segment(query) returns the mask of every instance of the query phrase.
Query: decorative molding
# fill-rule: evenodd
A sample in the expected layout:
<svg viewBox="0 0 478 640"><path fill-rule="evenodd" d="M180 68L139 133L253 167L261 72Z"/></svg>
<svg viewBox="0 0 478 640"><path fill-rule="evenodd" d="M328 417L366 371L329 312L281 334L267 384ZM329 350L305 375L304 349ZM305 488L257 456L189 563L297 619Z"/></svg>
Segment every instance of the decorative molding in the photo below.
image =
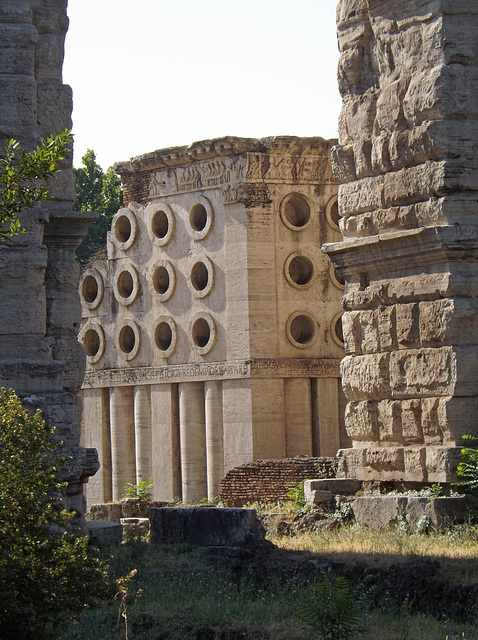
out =
<svg viewBox="0 0 478 640"><path fill-rule="evenodd" d="M227 379L254 378L300 378L304 377L335 378L340 378L340 359L329 359L311 358L309 359L263 359L243 360L224 362L182 364L162 367L149 367L87 371L84 382L83 388L109 387L113 385L158 384L165 383L209 380L214 379L222 380Z"/></svg>
<svg viewBox="0 0 478 640"><path fill-rule="evenodd" d="M245 166L245 157L220 157L213 160L199 162L182 167L173 168L153 172L150 180L149 193L150 199L170 194L214 188L223 185L237 184L244 178Z"/></svg>

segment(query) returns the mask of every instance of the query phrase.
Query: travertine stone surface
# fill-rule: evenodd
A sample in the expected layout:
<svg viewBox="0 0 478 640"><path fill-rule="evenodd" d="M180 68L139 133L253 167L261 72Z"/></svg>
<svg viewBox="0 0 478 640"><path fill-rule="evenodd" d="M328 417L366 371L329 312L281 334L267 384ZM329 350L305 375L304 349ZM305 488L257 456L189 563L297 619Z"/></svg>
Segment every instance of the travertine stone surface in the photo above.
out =
<svg viewBox="0 0 478 640"><path fill-rule="evenodd" d="M342 184L339 189L340 225L344 241L323 247L345 280L343 329L347 355L342 364L343 385L348 401L345 423L354 448L342 451L342 474L362 479L373 478L421 481L452 481L462 434L476 434L477 379L477 272L478 238L477 217L478 165L476 149L478 105L478 8L474 3L449 0L342 0L337 7L338 35L340 51L339 82L343 103L339 129L339 143L331 152L335 175Z"/></svg>
<svg viewBox="0 0 478 640"><path fill-rule="evenodd" d="M56 426L58 437L67 443L69 455L67 501L69 507L83 512L82 488L88 477L94 473L98 466L94 452L79 448L81 412L81 402L77 395L83 379L85 359L77 340L81 311L77 290L78 270L73 254L86 232L91 215L72 211L75 197L70 155L63 163L63 171L50 183L52 199L23 216L23 223L28 232L13 239L13 243L0 245L0 294L3 301L0 312L0 385L13 388L28 406L41 408L49 426ZM0 141L15 137L25 149L33 149L42 138L71 126L71 89L62 84L63 45L68 23L65 0L3 0L0 6Z"/></svg>
<svg viewBox="0 0 478 640"><path fill-rule="evenodd" d="M145 469L151 468L155 500L181 499L191 502L218 495L221 478L231 468L259 459L277 459L299 455L334 455L339 447L349 444L341 416L345 402L339 384L339 363L343 353L340 298L344 290L326 257L317 250L323 241L340 239L336 202L337 187L331 175L330 150L333 143L319 138L280 137L257 140L230 137L157 151L117 165L124 187L126 207L115 216L108 239L108 260L90 266L80 284L83 312L81 339L89 358L83 387L85 444L101 448L107 469L112 457L112 469L88 486L89 503L120 498L123 480L145 480ZM113 411L112 399L118 394L131 399L127 409ZM110 398L110 415L106 416L104 394ZM146 442L151 442L149 462Z"/></svg>

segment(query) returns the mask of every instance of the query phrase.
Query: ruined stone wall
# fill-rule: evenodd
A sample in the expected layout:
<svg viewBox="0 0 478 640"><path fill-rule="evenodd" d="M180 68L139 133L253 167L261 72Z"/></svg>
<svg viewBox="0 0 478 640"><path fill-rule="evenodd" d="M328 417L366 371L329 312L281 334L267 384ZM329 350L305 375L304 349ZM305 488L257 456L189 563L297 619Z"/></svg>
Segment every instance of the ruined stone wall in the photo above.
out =
<svg viewBox="0 0 478 640"><path fill-rule="evenodd" d="M478 382L477 362L478 340L477 215L478 167L477 143L478 103L478 5L470 0L341 0L337 10L340 53L339 84L343 99L339 143L333 153L334 172L340 181L339 204L343 242L324 247L346 281L343 325L347 355L342 364L343 386L349 401L345 416L347 432L353 440L353 448L344 451L342 473L364 479L373 477L426 481L452 481L463 433L477 434Z"/></svg>
<svg viewBox="0 0 478 640"><path fill-rule="evenodd" d="M91 216L74 212L75 191L70 155L63 163L63 171L50 184L51 199L23 216L22 222L28 232L13 239L13 243L0 245L0 293L2 301L0 313L0 385L13 388L31 408L40 407L49 424L57 426L57 434L66 444L71 458L67 475L69 506L81 512L83 508L82 483L98 468L95 452L79 448L81 412L81 402L77 395L84 375L84 355L77 340L81 311L77 292L78 270L73 254L85 233ZM0 140L15 138L27 149L33 149L42 138L71 126L72 96L71 89L62 83L62 70L64 39L68 24L65 0L3 0L0 6Z"/></svg>
<svg viewBox="0 0 478 640"><path fill-rule="evenodd" d="M337 462L336 458L297 456L298 457L279 460L261 460L243 465L228 471L221 481L219 497L225 507L240 507L252 502L282 502L289 499L287 493L294 484L312 478L320 478L335 477Z"/></svg>

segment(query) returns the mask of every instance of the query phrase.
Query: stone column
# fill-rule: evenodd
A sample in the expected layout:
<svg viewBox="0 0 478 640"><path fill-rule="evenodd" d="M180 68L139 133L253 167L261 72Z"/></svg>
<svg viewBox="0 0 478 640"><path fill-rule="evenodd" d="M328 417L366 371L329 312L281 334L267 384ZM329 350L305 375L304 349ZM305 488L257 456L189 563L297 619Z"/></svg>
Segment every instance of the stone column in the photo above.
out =
<svg viewBox="0 0 478 640"><path fill-rule="evenodd" d="M362 479L373 478L428 482L453 481L463 433L477 434L478 384L478 233L477 220L478 166L476 149L478 106L478 4L451 0L404 1L400 0L341 0L337 13L340 52L339 84L343 99L339 144L333 152L333 167L340 182L339 203L343 241L324 247L346 281L343 324L347 355L342 363L343 386L348 399L345 420L354 447L343 451L342 473Z"/></svg>
<svg viewBox="0 0 478 640"><path fill-rule="evenodd" d="M83 408L83 427L82 431L83 441L81 445L97 449L100 465L100 469L89 481L86 487L88 505L112 501L111 452L110 423L109 414L109 390L104 388L82 390Z"/></svg>
<svg viewBox="0 0 478 640"><path fill-rule="evenodd" d="M206 444L207 468L207 491L208 499L211 499L219 495L220 482L224 474L223 428L222 384L220 381L204 382L205 410Z"/></svg>
<svg viewBox="0 0 478 640"><path fill-rule="evenodd" d="M151 414L150 387L143 385L134 388L134 415L135 437L136 469L136 485L144 481L148 481L152 476L152 450L151 427Z"/></svg>
<svg viewBox="0 0 478 640"><path fill-rule="evenodd" d="M179 433L179 416L178 385L166 383L151 386L152 453L153 500L168 501L182 498Z"/></svg>
<svg viewBox="0 0 478 640"><path fill-rule="evenodd" d="M185 503L194 503L207 496L206 445L204 387L203 382L179 383L180 446L181 454L182 498Z"/></svg>
<svg viewBox="0 0 478 640"><path fill-rule="evenodd" d="M110 387L110 414L111 436L112 480L112 497L113 501L121 499L124 486L129 483L136 484L135 451L134 402L133 387Z"/></svg>
<svg viewBox="0 0 478 640"><path fill-rule="evenodd" d="M312 415L311 392L311 384L309 378L292 378L284 380L285 412L286 436L286 457L293 457L297 455L313 455L312 442Z"/></svg>

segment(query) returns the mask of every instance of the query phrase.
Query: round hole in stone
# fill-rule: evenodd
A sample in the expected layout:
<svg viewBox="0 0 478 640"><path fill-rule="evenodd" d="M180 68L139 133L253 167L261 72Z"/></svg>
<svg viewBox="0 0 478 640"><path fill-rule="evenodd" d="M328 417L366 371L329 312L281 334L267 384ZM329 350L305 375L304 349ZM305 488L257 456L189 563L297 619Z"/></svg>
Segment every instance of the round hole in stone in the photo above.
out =
<svg viewBox="0 0 478 640"><path fill-rule="evenodd" d="M207 211L203 204L197 202L192 208L190 214L190 224L192 229L197 232L203 231L205 228L208 220L208 216Z"/></svg>
<svg viewBox="0 0 478 640"><path fill-rule="evenodd" d="M289 275L293 282L299 285L304 285L310 282L314 273L314 267L312 261L308 258L304 256L295 256L290 262L288 268Z"/></svg>
<svg viewBox="0 0 478 640"><path fill-rule="evenodd" d="M117 289L120 296L124 298L128 298L132 293L134 288L134 284L132 275L127 271L123 271L118 275L117 285Z"/></svg>
<svg viewBox="0 0 478 640"><path fill-rule="evenodd" d="M163 266L159 266L155 271L153 275L153 285L156 292L162 295L166 293L169 288L170 284L170 276L168 270Z"/></svg>
<svg viewBox="0 0 478 640"><path fill-rule="evenodd" d="M203 291L207 287L209 280L209 273L206 265L202 262L198 261L198 262L194 264L191 270L191 282L195 290L199 291Z"/></svg>
<svg viewBox="0 0 478 640"><path fill-rule="evenodd" d="M122 243L126 243L130 239L132 231L130 219L126 215L122 215L117 218L115 226L115 234L118 241Z"/></svg>
<svg viewBox="0 0 478 640"><path fill-rule="evenodd" d="M135 346L136 341L135 334L132 327L126 324L121 330L119 334L119 346L122 351L127 354L131 353Z"/></svg>
<svg viewBox="0 0 478 640"><path fill-rule="evenodd" d="M297 315L292 321L290 325L290 336L299 344L306 344L314 338L315 334L315 328L313 320L309 316L303 315Z"/></svg>
<svg viewBox="0 0 478 640"><path fill-rule="evenodd" d="M99 351L100 347L100 337L94 329L90 329L86 331L83 339L83 343L85 351L88 356L93 357L97 355Z"/></svg>
<svg viewBox="0 0 478 640"><path fill-rule="evenodd" d="M198 318L194 323L192 329L192 337L194 342L197 346L202 348L206 346L210 340L211 330L209 325L207 321L203 318Z"/></svg>
<svg viewBox="0 0 478 640"><path fill-rule="evenodd" d="M157 327L155 331L155 341L158 348L162 351L167 351L170 347L172 343L173 335L171 327L167 322L160 322Z"/></svg>
<svg viewBox="0 0 478 640"><path fill-rule="evenodd" d="M334 330L335 334L337 338L341 344L344 344L343 325L342 321L342 317L341 316L335 321Z"/></svg>
<svg viewBox="0 0 478 640"><path fill-rule="evenodd" d="M87 303L92 303L96 300L99 291L98 287L98 283L95 277L91 275L87 275L84 279L82 285L82 295L84 299Z"/></svg>
<svg viewBox="0 0 478 640"><path fill-rule="evenodd" d="M339 227L339 223L340 217L338 209L338 202L339 201L335 200L330 209L330 218L334 224L338 227Z"/></svg>
<svg viewBox="0 0 478 640"><path fill-rule="evenodd" d="M152 231L155 236L160 239L165 238L169 230L169 220L167 215L163 210L159 210L154 213L151 224Z"/></svg>
<svg viewBox="0 0 478 640"><path fill-rule="evenodd" d="M345 284L345 279L340 275L339 274L337 269L335 267L334 270L334 276L337 282L342 286L346 285Z"/></svg>
<svg viewBox="0 0 478 640"><path fill-rule="evenodd" d="M309 222L310 216L310 207L305 197L299 194L293 194L288 197L283 206L283 214L287 222L293 227L300 228L305 226Z"/></svg>

